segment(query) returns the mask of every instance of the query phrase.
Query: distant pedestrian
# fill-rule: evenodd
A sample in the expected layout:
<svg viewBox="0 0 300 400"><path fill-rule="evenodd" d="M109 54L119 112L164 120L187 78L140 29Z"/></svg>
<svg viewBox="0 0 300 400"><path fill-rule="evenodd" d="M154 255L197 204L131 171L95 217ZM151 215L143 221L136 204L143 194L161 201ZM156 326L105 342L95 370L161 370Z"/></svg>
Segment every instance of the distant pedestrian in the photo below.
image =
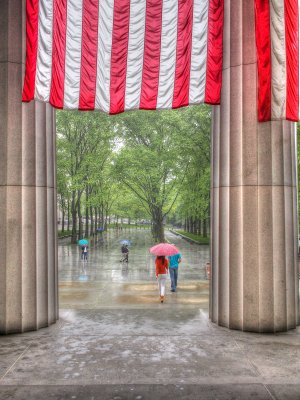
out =
<svg viewBox="0 0 300 400"><path fill-rule="evenodd" d="M122 258L120 261L121 262L127 262L128 264L129 252L128 245L124 244L123 244L121 248Z"/></svg>
<svg viewBox="0 0 300 400"><path fill-rule="evenodd" d="M164 257L166 256L157 256L155 261L156 271L156 276L158 283L159 292L161 304L162 303L164 302L165 292L166 278L167 280L169 262L167 258Z"/></svg>
<svg viewBox="0 0 300 400"><path fill-rule="evenodd" d="M179 263L181 262L182 258L180 253L177 253L177 254L170 256L168 256L169 262L169 270L171 282L171 292L176 292L177 287L178 273Z"/></svg>
<svg viewBox="0 0 300 400"><path fill-rule="evenodd" d="M84 259L82 260L87 261L88 257L88 245L84 245L83 247L82 245L82 250L81 259Z"/></svg>

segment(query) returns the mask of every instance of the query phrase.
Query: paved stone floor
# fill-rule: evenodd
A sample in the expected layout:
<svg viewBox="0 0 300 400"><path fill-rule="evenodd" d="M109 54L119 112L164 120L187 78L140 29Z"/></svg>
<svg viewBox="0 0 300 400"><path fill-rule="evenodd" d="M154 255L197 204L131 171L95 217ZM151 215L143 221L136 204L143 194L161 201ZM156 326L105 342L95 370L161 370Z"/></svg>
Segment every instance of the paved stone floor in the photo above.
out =
<svg viewBox="0 0 300 400"><path fill-rule="evenodd" d="M59 246L60 297L60 320L49 328L37 332L0 337L0 399L34 400L41 399L114 400L131 399L140 400L209 399L213 400L250 399L300 400L300 328L283 334L263 335L231 331L213 324L208 320L208 283L205 277L204 264L209 258L208 246L191 245L169 233L167 238L181 247L184 261L180 267L180 281L177 294L168 293L165 304L160 304L154 277L153 260L146 249L151 245L150 235L145 231L139 230L133 232L111 233L102 244L92 245L88 262L81 262L77 246L71 246L66 243ZM132 239L128 268L120 262L120 239Z"/></svg>

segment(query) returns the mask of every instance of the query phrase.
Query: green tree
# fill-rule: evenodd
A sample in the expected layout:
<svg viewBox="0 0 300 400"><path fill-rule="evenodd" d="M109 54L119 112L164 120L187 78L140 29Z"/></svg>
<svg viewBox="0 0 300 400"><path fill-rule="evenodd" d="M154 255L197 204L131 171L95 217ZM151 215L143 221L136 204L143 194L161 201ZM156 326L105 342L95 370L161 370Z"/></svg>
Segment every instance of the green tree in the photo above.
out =
<svg viewBox="0 0 300 400"><path fill-rule="evenodd" d="M209 217L210 205L210 139L211 109L207 106L201 107L190 107L181 111L182 124L184 131L181 137L181 148L188 157L189 167L179 195L176 207L176 211L172 215L172 221L179 224L184 219L185 230L194 233L206 236Z"/></svg>
<svg viewBox="0 0 300 400"><path fill-rule="evenodd" d="M132 191L152 220L152 232L155 240L164 242L164 220L174 205L187 170L188 164L180 147L180 142L179 138L181 133L180 118L178 111L152 112L140 111L120 116L117 121L117 129L122 145L115 157L115 170L120 181Z"/></svg>
<svg viewBox="0 0 300 400"><path fill-rule="evenodd" d="M79 231L79 237L83 237L82 212L82 201L83 194L86 204L84 207L86 214L89 206L89 199L99 178L113 147L111 126L108 115L100 113L71 112L59 111L57 114L57 157L60 161L58 164L58 182L68 182L68 184L58 188L60 196L67 186L71 200L72 230L72 241L74 244L77 240L77 227ZM87 222L89 219L89 214L87 214Z"/></svg>

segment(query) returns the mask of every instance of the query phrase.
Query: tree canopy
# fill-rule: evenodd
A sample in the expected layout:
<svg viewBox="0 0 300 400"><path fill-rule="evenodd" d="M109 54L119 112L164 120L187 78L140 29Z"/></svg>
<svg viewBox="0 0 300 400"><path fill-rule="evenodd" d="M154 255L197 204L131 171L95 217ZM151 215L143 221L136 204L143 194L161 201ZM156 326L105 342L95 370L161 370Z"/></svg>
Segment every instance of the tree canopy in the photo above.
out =
<svg viewBox="0 0 300 400"><path fill-rule="evenodd" d="M206 220L209 216L210 109L209 107L190 107L185 109L166 111L136 111L115 116L109 116L99 113L68 112L62 111L57 112L57 129L58 203L68 221L72 220L73 234L73 241L76 241L77 234L89 236L100 226L105 228L110 219L126 218L130 220L147 219L152 221L152 232L155 240L164 242L164 226L168 219L177 224L185 224L188 230L199 220ZM83 214L85 230L83 231Z"/></svg>

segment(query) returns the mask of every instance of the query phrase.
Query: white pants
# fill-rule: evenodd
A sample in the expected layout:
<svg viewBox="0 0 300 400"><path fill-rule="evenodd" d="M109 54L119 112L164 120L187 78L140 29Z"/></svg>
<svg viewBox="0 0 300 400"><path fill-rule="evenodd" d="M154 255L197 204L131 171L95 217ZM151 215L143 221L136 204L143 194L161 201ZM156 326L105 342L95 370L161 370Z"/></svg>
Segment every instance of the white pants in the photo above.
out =
<svg viewBox="0 0 300 400"><path fill-rule="evenodd" d="M164 296L165 294L165 288L167 276L167 274L158 274L158 279L157 277L158 283L159 292L160 296Z"/></svg>

